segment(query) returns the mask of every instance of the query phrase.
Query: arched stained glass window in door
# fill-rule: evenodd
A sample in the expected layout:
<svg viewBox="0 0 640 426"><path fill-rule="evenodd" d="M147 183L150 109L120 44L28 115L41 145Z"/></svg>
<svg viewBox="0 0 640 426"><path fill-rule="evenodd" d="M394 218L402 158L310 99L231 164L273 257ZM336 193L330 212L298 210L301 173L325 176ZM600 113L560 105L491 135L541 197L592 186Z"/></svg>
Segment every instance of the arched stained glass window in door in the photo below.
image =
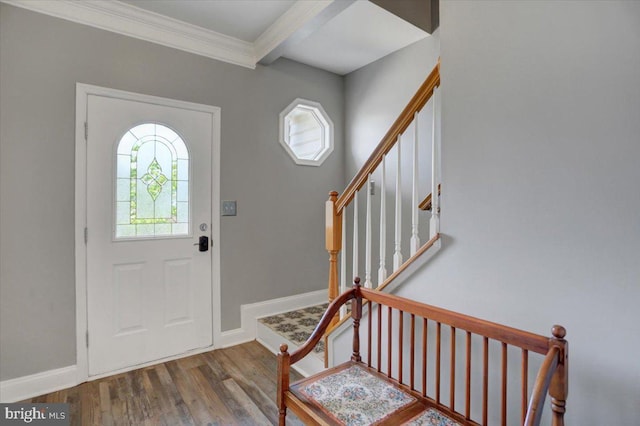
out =
<svg viewBox="0 0 640 426"><path fill-rule="evenodd" d="M161 124L155 123L144 123L129 129L119 141L116 152L116 184L115 239L152 238L189 235L189 156L187 146L181 137L173 130Z"/></svg>

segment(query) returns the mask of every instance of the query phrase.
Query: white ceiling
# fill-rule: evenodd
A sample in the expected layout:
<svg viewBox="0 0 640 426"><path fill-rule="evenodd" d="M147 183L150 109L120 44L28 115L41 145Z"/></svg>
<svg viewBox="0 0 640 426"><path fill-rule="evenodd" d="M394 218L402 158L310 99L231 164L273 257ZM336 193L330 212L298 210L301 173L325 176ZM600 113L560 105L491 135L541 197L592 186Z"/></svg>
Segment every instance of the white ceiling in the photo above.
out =
<svg viewBox="0 0 640 426"><path fill-rule="evenodd" d="M249 42L253 42L287 10L292 6L292 0L152 0L120 0L126 3L198 26Z"/></svg>
<svg viewBox="0 0 640 426"><path fill-rule="evenodd" d="M357 1L302 41L285 48L282 56L342 75L346 74L424 38L429 34L378 6L368 1Z"/></svg>
<svg viewBox="0 0 640 426"><path fill-rule="evenodd" d="M339 74L344 75L430 35L367 0L101 0L85 0L81 2L72 0L0 0L9 4L176 48L253 69L258 62L267 65L280 56Z"/></svg>

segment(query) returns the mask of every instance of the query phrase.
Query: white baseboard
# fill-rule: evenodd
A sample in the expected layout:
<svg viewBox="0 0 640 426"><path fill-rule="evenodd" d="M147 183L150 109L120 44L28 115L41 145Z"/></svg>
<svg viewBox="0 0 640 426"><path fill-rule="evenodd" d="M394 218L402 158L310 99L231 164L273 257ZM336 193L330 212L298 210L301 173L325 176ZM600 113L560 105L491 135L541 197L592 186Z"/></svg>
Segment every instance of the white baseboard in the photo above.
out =
<svg viewBox="0 0 640 426"><path fill-rule="evenodd" d="M218 347L227 347L250 341L255 340L257 335L257 319L260 318L324 303L328 301L327 289L311 292L249 304L241 305L241 327L237 329L222 332L221 337L221 342L215 345Z"/></svg>
<svg viewBox="0 0 640 426"><path fill-rule="evenodd" d="M65 367L21 377L0 382L0 402L5 403L10 403L20 401L77 385L77 365Z"/></svg>
<svg viewBox="0 0 640 426"><path fill-rule="evenodd" d="M222 332L220 342L214 342L215 348L223 348L251 341L256 339L257 319L263 317L324 303L328 300L326 290L317 291L244 305L241 308L241 328L233 330ZM0 403L7 403L15 402L67 388L75 386L79 383L78 367L74 365L0 382ZM175 359L214 349L213 347L199 349L175 356L169 359ZM113 371L102 375L89 378L91 380L113 374ZM143 367L139 365L124 369L120 372ZM154 364L160 361L155 361L148 364Z"/></svg>

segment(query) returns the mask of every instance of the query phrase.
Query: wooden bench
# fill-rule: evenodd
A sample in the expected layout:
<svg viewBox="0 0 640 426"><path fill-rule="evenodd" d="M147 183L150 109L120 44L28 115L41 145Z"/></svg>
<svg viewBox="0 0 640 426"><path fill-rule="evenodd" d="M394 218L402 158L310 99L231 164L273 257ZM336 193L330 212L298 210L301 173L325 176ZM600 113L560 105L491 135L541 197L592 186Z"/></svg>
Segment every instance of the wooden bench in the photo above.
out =
<svg viewBox="0 0 640 426"><path fill-rule="evenodd" d="M551 421L554 426L562 426L568 389L567 371L568 367L566 332L562 326L554 326L550 338L361 287L357 278L354 288L342 294L331 303L308 341L290 355L286 345L282 345L278 357L278 389L279 423L284 426L288 408L307 424L324 425L403 425L453 425L522 424L528 426L540 424L546 393L551 397ZM290 367L308 354L323 337L341 306L351 301L351 315L353 322L353 339L351 360L295 383L290 383L289 376ZM360 329L365 329L365 347L361 356Z"/></svg>

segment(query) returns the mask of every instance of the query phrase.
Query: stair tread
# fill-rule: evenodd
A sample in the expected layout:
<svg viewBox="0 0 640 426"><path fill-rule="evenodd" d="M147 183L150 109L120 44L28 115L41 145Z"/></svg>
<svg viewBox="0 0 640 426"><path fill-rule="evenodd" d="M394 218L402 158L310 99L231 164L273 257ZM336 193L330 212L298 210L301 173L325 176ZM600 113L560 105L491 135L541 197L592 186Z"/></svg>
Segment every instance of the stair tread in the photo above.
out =
<svg viewBox="0 0 640 426"><path fill-rule="evenodd" d="M307 340L319 322L328 305L329 304L325 304L313 306L257 319L260 323L269 328L289 341L300 346ZM314 354L324 360L324 342L320 341L314 349Z"/></svg>

